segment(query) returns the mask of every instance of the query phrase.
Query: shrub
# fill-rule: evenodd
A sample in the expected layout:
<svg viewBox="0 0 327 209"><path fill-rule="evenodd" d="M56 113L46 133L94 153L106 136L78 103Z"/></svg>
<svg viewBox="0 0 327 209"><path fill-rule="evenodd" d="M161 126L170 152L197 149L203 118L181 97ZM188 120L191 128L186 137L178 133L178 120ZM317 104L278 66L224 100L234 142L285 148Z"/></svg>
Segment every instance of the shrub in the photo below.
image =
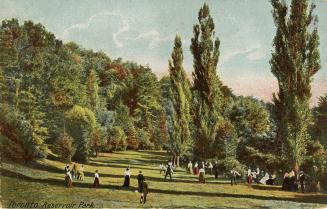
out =
<svg viewBox="0 0 327 209"><path fill-rule="evenodd" d="M115 126L109 130L108 148L109 151L115 151L122 150L126 150L127 146L126 137L126 135L121 127L117 126Z"/></svg>
<svg viewBox="0 0 327 209"><path fill-rule="evenodd" d="M152 149L154 148L154 144L150 141L150 137L149 133L142 129L139 129L138 133L137 133L139 144L139 149L144 149L142 150L148 149Z"/></svg>
<svg viewBox="0 0 327 209"><path fill-rule="evenodd" d="M46 157L47 151L47 146L43 142L33 137L33 131L30 122L25 119L22 114L4 105L0 105L0 138L1 146L0 144L1 156L2 156L15 161L25 162Z"/></svg>
<svg viewBox="0 0 327 209"><path fill-rule="evenodd" d="M220 160L218 161L218 165L221 171L228 175L229 175L230 171L234 168L236 170L243 176L245 175L245 166L243 165L237 160L235 158L229 157L230 158L226 158L222 160Z"/></svg>
<svg viewBox="0 0 327 209"><path fill-rule="evenodd" d="M70 163L72 158L75 153L76 149L73 145L73 138L68 135L69 134L64 133L58 138L56 146L56 152L60 157L61 161L65 162L66 163Z"/></svg>
<svg viewBox="0 0 327 209"><path fill-rule="evenodd" d="M138 149L139 143L137 137L137 133L134 126L132 126L129 130L127 138L127 148L130 149L134 149L134 150Z"/></svg>
<svg viewBox="0 0 327 209"><path fill-rule="evenodd" d="M66 117L67 131L74 140L74 144L76 148L75 156L74 154L73 159L81 162L86 162L91 152L91 147L90 142L91 136L96 126L96 121L95 116L93 112L87 108L82 107L77 105L75 105L72 109L66 112Z"/></svg>

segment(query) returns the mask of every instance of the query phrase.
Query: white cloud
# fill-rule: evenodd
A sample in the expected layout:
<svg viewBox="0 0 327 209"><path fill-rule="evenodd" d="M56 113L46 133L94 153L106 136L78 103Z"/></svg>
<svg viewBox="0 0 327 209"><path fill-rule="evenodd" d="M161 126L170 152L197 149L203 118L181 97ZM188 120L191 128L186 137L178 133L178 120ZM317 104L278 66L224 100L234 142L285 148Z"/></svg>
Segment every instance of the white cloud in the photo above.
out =
<svg viewBox="0 0 327 209"><path fill-rule="evenodd" d="M160 42L172 41L174 37L172 36L170 36L162 37L160 33L156 30L153 29L146 32L142 32L135 38L130 38L129 40L137 41L142 39L149 40L149 48L152 49L156 48Z"/></svg>
<svg viewBox="0 0 327 209"><path fill-rule="evenodd" d="M260 43L254 43L251 45L245 45L247 46L232 49L228 49L224 48L224 50L221 50L220 66L227 62L234 57L238 55L246 55L246 58L251 61L254 61L259 60L265 57L267 53Z"/></svg>
<svg viewBox="0 0 327 209"><path fill-rule="evenodd" d="M259 60L265 57L266 56L266 52L263 47L259 46L261 47L255 49L246 56L246 58L252 61Z"/></svg>
<svg viewBox="0 0 327 209"><path fill-rule="evenodd" d="M99 12L101 13L97 13L91 16L86 22L82 23L75 24L67 28L63 31L62 38L65 39L69 39L69 35L73 32L77 30L79 31L88 29L96 20L102 18L111 16L120 18L122 22L122 26L118 29L118 31L112 34L113 42L114 40L115 45L119 48L123 47L123 43L118 40L119 35L125 32L129 31L130 27L128 19L126 18L122 15L118 13L108 12Z"/></svg>
<svg viewBox="0 0 327 209"><path fill-rule="evenodd" d="M258 48L258 45L256 44L252 45L250 45L233 49L227 50L221 50L221 55L220 64L223 64L227 62L235 56L238 55L242 54L246 54L249 53Z"/></svg>

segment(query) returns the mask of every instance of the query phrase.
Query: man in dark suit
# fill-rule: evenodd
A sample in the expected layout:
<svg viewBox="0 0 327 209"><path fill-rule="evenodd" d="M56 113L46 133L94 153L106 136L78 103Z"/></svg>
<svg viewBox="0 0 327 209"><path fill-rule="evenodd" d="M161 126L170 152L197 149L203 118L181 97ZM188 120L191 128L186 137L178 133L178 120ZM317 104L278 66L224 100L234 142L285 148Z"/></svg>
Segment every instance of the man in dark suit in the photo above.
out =
<svg viewBox="0 0 327 209"><path fill-rule="evenodd" d="M141 195L140 202L141 203L145 204L146 202L147 195L149 192L149 190L147 182L146 183L145 178L142 185L142 191Z"/></svg>
<svg viewBox="0 0 327 209"><path fill-rule="evenodd" d="M172 177L171 174L172 170L171 169L171 164L170 166L168 163L167 168L165 176L165 180L164 178L165 182L168 175L169 175L170 179L170 181L172 181Z"/></svg>
<svg viewBox="0 0 327 209"><path fill-rule="evenodd" d="M213 170L215 177L216 180L218 177L218 162L216 161L213 167Z"/></svg>
<svg viewBox="0 0 327 209"><path fill-rule="evenodd" d="M143 175L141 170L140 169L138 176L137 175L138 185L138 192L142 193L140 192L142 192L143 184L144 180L145 182L145 177Z"/></svg>

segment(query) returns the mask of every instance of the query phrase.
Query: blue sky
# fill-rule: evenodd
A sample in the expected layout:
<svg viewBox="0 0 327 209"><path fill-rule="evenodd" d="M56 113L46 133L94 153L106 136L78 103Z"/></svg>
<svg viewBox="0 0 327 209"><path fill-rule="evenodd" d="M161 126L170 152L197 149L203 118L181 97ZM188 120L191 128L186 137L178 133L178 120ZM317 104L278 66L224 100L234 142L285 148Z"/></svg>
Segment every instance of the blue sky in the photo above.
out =
<svg viewBox="0 0 327 209"><path fill-rule="evenodd" d="M173 47L173 39L177 33L182 37L184 54L184 67L190 75L192 71L192 56L189 49L193 26L197 21L198 11L205 1L201 0L168 0L164 1L154 0L121 0L117 1L109 0L58 0L54 1L46 0L0 0L0 18L4 19L16 17L22 22L26 19L41 23L58 37L66 42L75 41L83 47L106 52L112 58L121 57L125 60L130 60L143 64L148 64L159 77L168 73L168 60ZM277 91L277 83L270 71L269 60L271 56L272 42L275 32L269 0L217 0L213 1L206 1L209 5L216 27L216 34L221 40L220 50L221 54L218 66L218 72L223 82L231 87L236 94L241 95L253 96L267 101L271 100L272 92ZM320 48L322 69L316 75L312 84L313 99L311 104L316 104L318 97L327 92L327 0L316 0L317 7L316 12L319 19Z"/></svg>

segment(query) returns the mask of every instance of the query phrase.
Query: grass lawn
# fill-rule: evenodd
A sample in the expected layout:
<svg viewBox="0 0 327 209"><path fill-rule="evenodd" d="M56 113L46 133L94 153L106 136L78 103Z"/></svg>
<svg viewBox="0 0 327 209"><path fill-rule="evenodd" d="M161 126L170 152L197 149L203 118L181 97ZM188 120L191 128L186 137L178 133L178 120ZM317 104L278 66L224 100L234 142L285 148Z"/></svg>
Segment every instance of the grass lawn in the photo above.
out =
<svg viewBox="0 0 327 209"><path fill-rule="evenodd" d="M173 176L173 182L164 182L163 174L159 174L158 165L168 159L164 152L154 151L126 151L113 153L101 153L98 158L92 158L89 163L84 166L85 181L74 181L71 189L65 188L64 175L64 163L48 159L29 166L2 162L1 169L1 208L8 208L10 202L21 203L31 202L38 203L38 207L48 208L53 207L63 207L50 204L70 204L75 208L81 208L88 205L80 205L81 201L90 204L97 208L122 208L149 207L210 208L327 208L327 193L303 193L281 191L280 186L254 185L250 186L245 183L240 183L236 186L231 186L228 180L222 178L217 181L211 176L206 178L206 184L199 184L196 176L188 174L182 170L176 171ZM144 206L139 204L139 193L135 192L137 185L136 176L141 169L148 182L150 190L148 201ZM130 164L132 173L131 188L127 189L122 188L124 170ZM92 188L95 170L99 170L101 187L97 189Z"/></svg>

